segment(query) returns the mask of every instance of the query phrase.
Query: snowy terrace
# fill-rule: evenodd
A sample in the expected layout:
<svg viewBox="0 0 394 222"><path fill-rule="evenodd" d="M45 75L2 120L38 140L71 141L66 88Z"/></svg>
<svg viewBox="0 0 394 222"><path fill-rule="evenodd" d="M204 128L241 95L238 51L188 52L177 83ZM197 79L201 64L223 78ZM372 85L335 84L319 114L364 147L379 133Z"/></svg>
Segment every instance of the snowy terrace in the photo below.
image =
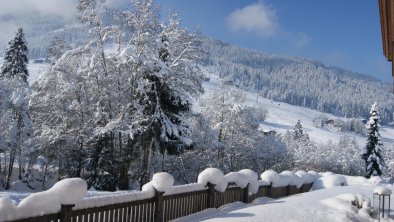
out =
<svg viewBox="0 0 394 222"><path fill-rule="evenodd" d="M57 183L50 189L46 191L32 194L17 203L12 193L0 193L0 221L58 221L112 221L167 221L175 219L179 221L373 221L373 210L371 204L373 190L378 186L383 186L391 191L394 187L378 177L371 178L344 176L331 173L321 173L300 171L296 172L286 171L279 173L269 170L262 173L259 181L257 173L247 169L225 175L219 169L209 168L200 173L197 183L173 187L174 179L169 173L158 173L153 176L152 181L144 185L142 191L105 193L91 192L88 195L86 182L79 178L66 179ZM313 192L306 193L310 188Z"/></svg>

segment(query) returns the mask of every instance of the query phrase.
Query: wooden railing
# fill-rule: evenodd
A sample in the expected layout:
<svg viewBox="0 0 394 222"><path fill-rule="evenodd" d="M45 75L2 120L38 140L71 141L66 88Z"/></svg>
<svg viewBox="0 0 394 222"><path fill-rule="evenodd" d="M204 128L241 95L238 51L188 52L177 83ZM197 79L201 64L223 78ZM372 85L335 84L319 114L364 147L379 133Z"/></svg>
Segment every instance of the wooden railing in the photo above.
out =
<svg viewBox="0 0 394 222"><path fill-rule="evenodd" d="M127 222L140 222L151 221L155 222L168 221L198 212L208 208L217 208L225 204L238 201L246 203L250 203L253 199L264 196L274 198L278 198L310 191L312 184L304 184L300 189L295 186L275 187L271 185L260 185L257 194L249 195L249 186L242 189L231 182L224 193L214 190L215 185L208 183L207 189L189 192L167 195L163 192L156 191L155 196L151 198L140 200L97 207L73 210L74 205L62 205L61 210L59 213L17 220L12 222Z"/></svg>

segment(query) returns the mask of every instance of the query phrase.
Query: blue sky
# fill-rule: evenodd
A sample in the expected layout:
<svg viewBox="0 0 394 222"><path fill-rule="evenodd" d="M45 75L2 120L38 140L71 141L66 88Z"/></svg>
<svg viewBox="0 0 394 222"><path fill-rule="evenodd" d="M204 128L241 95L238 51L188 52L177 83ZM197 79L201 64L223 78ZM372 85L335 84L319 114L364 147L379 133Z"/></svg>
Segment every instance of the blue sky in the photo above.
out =
<svg viewBox="0 0 394 222"><path fill-rule="evenodd" d="M156 5L162 7L162 13L166 15L170 8L178 13L183 21L183 25L192 29L199 27L206 36L232 43L239 46L273 54L297 56L319 61L327 65L332 65L344 68L349 70L374 76L387 82L391 82L391 64L383 57L378 7L378 0L154 0ZM13 36L17 27L22 24L35 24L35 20L54 15L66 20L75 20L77 0L5 0L0 9L0 41L6 41ZM128 5L131 0L107 0L109 5L117 7Z"/></svg>
<svg viewBox="0 0 394 222"><path fill-rule="evenodd" d="M266 0L262 1L250 0L156 0L156 4L161 6L163 15L171 9L178 13L184 25L190 28L200 27L205 35L241 46L268 53L301 57L323 62L324 64L338 66L352 71L371 75L385 81L391 81L391 64L383 57L380 29L378 5L378 0L280 0Z"/></svg>

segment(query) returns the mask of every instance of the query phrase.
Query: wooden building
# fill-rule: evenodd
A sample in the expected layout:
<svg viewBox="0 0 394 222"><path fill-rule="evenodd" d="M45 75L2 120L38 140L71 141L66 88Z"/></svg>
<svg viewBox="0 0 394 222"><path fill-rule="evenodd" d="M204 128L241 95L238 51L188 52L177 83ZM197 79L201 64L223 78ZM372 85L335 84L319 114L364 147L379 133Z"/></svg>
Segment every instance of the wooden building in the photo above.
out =
<svg viewBox="0 0 394 222"><path fill-rule="evenodd" d="M383 46L383 52L388 61L393 62L393 58L394 50L393 46L394 42L394 0L378 0L379 2L380 21L381 25L382 40ZM392 62L392 74L394 80L394 66ZM394 86L393 88L393 93L394 91Z"/></svg>

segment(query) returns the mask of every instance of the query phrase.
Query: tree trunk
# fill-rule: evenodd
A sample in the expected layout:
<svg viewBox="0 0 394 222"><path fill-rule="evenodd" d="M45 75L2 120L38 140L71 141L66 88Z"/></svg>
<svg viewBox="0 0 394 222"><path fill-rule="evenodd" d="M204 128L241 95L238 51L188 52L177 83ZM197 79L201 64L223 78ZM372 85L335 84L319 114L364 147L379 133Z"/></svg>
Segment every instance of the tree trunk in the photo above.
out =
<svg viewBox="0 0 394 222"><path fill-rule="evenodd" d="M150 166L150 162L151 150L153 145L154 139L152 138L149 146L147 148L146 146L144 151L143 168L143 172L141 182L141 186L148 182L149 180L149 174L150 174L149 170Z"/></svg>
<svg viewBox="0 0 394 222"><path fill-rule="evenodd" d="M8 166L8 170L6 178L6 183L5 188L6 190L10 189L10 183L13 170L13 166L15 158L15 147L10 153L10 161Z"/></svg>
<svg viewBox="0 0 394 222"><path fill-rule="evenodd" d="M18 157L19 174L18 176L19 180L22 180L22 170L23 166L22 159L22 145L23 141L21 141L21 132L23 125L23 119L22 114L18 113L17 116L17 122L18 120L17 129L17 147Z"/></svg>

